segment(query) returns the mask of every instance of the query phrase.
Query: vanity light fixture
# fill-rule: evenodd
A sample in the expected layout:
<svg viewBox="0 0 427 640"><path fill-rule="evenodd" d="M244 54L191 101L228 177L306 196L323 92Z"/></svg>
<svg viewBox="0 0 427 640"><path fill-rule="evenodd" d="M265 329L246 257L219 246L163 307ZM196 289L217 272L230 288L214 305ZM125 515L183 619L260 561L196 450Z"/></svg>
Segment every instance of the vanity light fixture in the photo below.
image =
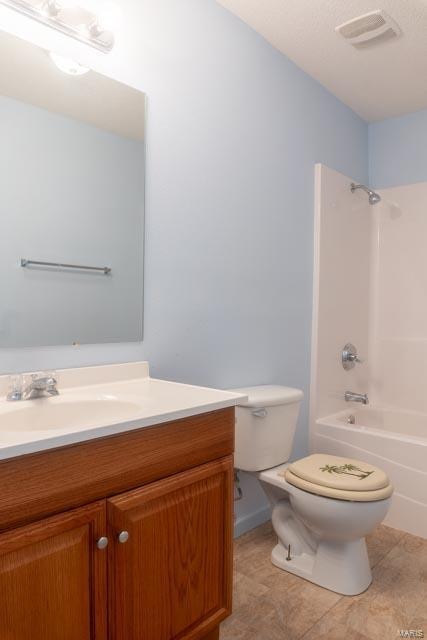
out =
<svg viewBox="0 0 427 640"><path fill-rule="evenodd" d="M0 0L0 4L4 5L18 12L34 19L92 47L104 53L110 52L114 45L114 35L107 23L112 13L111 9L113 5L109 6L105 18L100 15L78 5L71 0Z"/></svg>

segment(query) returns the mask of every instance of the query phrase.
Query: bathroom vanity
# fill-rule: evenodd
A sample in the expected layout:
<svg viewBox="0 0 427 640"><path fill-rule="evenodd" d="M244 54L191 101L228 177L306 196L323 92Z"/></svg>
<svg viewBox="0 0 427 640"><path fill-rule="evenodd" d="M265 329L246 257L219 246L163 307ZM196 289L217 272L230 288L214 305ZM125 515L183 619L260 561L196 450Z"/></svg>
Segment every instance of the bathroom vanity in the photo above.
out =
<svg viewBox="0 0 427 640"><path fill-rule="evenodd" d="M64 386L58 397L16 402L0 401L0 628L0 637L15 640L132 640L213 639L219 637L219 624L231 611L232 573L232 503L234 427L234 406L241 395L152 380L144 363L69 371L58 375ZM44 411L49 421L50 409L61 404L81 403L85 394L95 402L140 400L139 416L121 423L80 426L74 416L75 426L61 421L47 433L39 429L16 430L14 443L7 442L8 414L25 410ZM104 379L103 384L90 384L90 374Z"/></svg>

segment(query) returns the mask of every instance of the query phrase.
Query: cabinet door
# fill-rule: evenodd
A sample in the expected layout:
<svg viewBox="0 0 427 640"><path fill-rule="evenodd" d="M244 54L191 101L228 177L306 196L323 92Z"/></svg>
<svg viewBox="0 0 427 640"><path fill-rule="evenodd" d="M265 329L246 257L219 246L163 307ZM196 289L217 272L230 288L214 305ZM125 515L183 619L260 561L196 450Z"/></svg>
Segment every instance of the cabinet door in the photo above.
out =
<svg viewBox="0 0 427 640"><path fill-rule="evenodd" d="M107 597L106 590L107 550L97 550L96 542L99 537L106 535L106 513L105 500L43 520L36 523L0 534L0 640L106 640L106 611Z"/></svg>
<svg viewBox="0 0 427 640"><path fill-rule="evenodd" d="M231 612L232 568L232 495L233 467L232 456L193 469L108 500L107 511L111 542L109 549L110 629L110 640L195 640L206 636ZM128 541L120 542L119 532L128 532Z"/></svg>

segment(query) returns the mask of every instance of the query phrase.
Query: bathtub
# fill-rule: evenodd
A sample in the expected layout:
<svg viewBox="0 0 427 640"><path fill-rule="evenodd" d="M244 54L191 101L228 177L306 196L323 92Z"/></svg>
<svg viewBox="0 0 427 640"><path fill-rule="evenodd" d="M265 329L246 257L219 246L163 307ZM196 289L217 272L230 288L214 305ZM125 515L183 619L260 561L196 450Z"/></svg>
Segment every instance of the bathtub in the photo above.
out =
<svg viewBox="0 0 427 640"><path fill-rule="evenodd" d="M312 445L315 451L360 459L382 468L389 476L395 489L391 508L384 522L388 525L422 537L427 538L427 414L361 406L353 407L341 412L316 420L314 425Z"/></svg>

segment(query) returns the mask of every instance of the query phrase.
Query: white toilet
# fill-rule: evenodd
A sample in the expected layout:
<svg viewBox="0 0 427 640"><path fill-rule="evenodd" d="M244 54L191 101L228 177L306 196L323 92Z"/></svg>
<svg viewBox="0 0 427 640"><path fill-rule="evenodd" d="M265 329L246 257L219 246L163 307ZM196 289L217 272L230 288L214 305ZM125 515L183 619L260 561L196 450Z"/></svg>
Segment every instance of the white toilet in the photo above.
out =
<svg viewBox="0 0 427 640"><path fill-rule="evenodd" d="M272 523L279 542L273 549L271 558L274 565L335 592L346 595L356 595L367 589L372 579L365 541L365 537L383 520L389 508L393 488L387 476L382 470L360 461L324 454L315 454L286 465L291 452L300 404L304 394L300 390L279 386L261 386L237 389L249 398L237 408L236 421L235 467L246 472L255 472L272 505Z"/></svg>

